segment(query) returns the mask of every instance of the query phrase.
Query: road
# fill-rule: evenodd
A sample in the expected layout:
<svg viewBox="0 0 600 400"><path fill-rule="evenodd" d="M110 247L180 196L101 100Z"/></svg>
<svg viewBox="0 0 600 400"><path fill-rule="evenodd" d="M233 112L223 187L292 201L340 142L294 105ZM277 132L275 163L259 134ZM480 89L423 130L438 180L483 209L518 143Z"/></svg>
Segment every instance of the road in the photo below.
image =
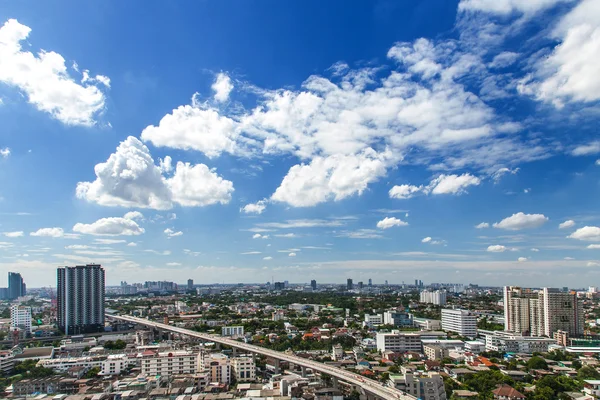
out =
<svg viewBox="0 0 600 400"><path fill-rule="evenodd" d="M417 400L417 398L413 396L394 388L385 386L376 381L361 376L343 369L337 368L318 362L306 359L296 356L237 341L232 339L215 335L193 331L188 329L180 328L146 319L128 316L112 315L107 314L106 317L123 321L155 328L160 330L172 332L226 345L251 353L258 354L294 364L303 367L326 374L361 388L367 393L382 399Z"/></svg>

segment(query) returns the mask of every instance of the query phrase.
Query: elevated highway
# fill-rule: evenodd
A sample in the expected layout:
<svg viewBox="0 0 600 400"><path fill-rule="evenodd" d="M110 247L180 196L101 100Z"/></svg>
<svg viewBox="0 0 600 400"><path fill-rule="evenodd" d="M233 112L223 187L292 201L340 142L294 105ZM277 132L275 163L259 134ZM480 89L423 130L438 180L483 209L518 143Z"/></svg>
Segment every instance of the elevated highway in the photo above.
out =
<svg viewBox="0 0 600 400"><path fill-rule="evenodd" d="M254 345L241 342L228 338L210 334L198 332L161 323L146 319L128 316L114 315L106 314L107 319L113 319L154 328L161 331L166 331L194 337L203 340L217 343L235 348L250 353L257 354L272 358L276 360L285 361L301 367L310 369L322 373L328 374L334 378L360 388L364 391L368 398L384 399L413 400L417 400L417 398L399 390L394 388L385 386L377 382L340 368L336 368L325 364Z"/></svg>

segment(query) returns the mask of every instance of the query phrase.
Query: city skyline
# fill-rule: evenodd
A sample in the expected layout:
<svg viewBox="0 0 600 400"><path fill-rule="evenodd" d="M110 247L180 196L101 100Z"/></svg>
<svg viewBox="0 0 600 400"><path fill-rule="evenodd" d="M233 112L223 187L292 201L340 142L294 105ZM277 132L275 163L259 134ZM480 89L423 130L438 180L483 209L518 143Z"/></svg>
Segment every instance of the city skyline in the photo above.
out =
<svg viewBox="0 0 600 400"><path fill-rule="evenodd" d="M149 6L143 19L128 4L80 4L68 1L34 5L28 1L6 4L0 12L0 193L0 276L17 270L29 287L52 286L58 266L98 263L106 269L107 285L150 280L200 284L281 282L360 283L456 282L495 286L586 287L600 280L600 141L598 135L600 96L599 6L592 0L526 2L454 1L394 2L382 0L352 7L341 1L293 4L210 2ZM155 18L165 25L158 36Z"/></svg>

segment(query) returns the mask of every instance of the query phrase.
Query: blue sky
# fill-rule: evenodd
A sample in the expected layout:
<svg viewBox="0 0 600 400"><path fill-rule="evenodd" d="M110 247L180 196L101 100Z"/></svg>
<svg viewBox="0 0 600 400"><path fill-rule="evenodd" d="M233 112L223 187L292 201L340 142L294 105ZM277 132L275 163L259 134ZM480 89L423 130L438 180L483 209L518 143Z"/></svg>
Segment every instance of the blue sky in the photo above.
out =
<svg viewBox="0 0 600 400"><path fill-rule="evenodd" d="M356 2L203 1L161 2L2 2L0 27L0 274L19 270L30 287L55 285L55 266L99 262L106 266L108 283L195 279L196 283L290 281L344 282L346 278L398 283L415 281L581 287L595 284L600 272L600 5L592 0L500 0L416 1Z"/></svg>

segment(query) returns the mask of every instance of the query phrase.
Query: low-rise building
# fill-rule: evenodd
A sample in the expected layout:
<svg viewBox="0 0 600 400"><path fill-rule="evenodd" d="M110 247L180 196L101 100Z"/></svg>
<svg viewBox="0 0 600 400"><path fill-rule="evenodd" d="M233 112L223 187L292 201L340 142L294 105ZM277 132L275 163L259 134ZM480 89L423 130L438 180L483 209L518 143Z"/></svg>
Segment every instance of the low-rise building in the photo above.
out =
<svg viewBox="0 0 600 400"><path fill-rule="evenodd" d="M423 351L427 359L434 361L439 361L444 358L449 356L449 350L439 345L432 344L423 346Z"/></svg>
<svg viewBox="0 0 600 400"><path fill-rule="evenodd" d="M411 314L405 312L393 311L385 311L383 315L383 324L388 325L392 325L398 327L409 327L413 326L413 318Z"/></svg>
<svg viewBox="0 0 600 400"><path fill-rule="evenodd" d="M211 382L217 382L225 384L229 384L231 381L231 366L229 358L225 355L221 353L214 353L200 352L199 357L203 372L209 372Z"/></svg>
<svg viewBox="0 0 600 400"><path fill-rule="evenodd" d="M127 370L130 365L135 364L135 359L130 358L125 354L117 354L113 355L110 355L102 362L101 366L101 370L99 374L104 376L119 375Z"/></svg>
<svg viewBox="0 0 600 400"><path fill-rule="evenodd" d="M422 344L421 340L430 339L446 338L446 333L433 331L409 332L393 331L390 333L377 333L376 340L378 352L390 351L398 353L410 351L417 352L422 352Z"/></svg>
<svg viewBox="0 0 600 400"><path fill-rule="evenodd" d="M256 380L256 366L254 360L251 356L242 356L238 357L231 358L231 368L232 372L235 377L237 382L251 382Z"/></svg>
<svg viewBox="0 0 600 400"><path fill-rule="evenodd" d="M175 351L162 352L156 353L152 351L146 351L140 354L141 362L141 371L143 375L154 376L158 375L165 376L187 374L194 374L198 371L199 361L199 354L188 350L173 350Z"/></svg>
<svg viewBox="0 0 600 400"><path fill-rule="evenodd" d="M76 367L83 367L87 370L95 367L102 368L102 363L106 360L106 356L86 356L82 357L64 357L52 359L43 359L37 362L37 366L52 369L59 373L65 373L70 369Z"/></svg>
<svg viewBox="0 0 600 400"><path fill-rule="evenodd" d="M364 326L373 327L378 326L383 324L383 316L380 314L365 314L363 325Z"/></svg>
<svg viewBox="0 0 600 400"><path fill-rule="evenodd" d="M422 400L447 400L443 379L439 374L431 372L425 375L416 375L407 371L402 375L390 375L387 385L405 392Z"/></svg>
<svg viewBox="0 0 600 400"><path fill-rule="evenodd" d="M222 326L222 331L221 335L224 336L244 336L244 327L242 326L224 326L223 328Z"/></svg>
<svg viewBox="0 0 600 400"><path fill-rule="evenodd" d="M550 338L527 336L522 336L512 332L498 331L480 331L480 335L485 336L485 348L489 351L494 351L516 353L532 354L535 352L548 352L549 346L554 344L555 340Z"/></svg>
<svg viewBox="0 0 600 400"><path fill-rule="evenodd" d="M9 374L13 369L14 361L14 356L11 351L0 351L0 373L4 374L5 375Z"/></svg>

